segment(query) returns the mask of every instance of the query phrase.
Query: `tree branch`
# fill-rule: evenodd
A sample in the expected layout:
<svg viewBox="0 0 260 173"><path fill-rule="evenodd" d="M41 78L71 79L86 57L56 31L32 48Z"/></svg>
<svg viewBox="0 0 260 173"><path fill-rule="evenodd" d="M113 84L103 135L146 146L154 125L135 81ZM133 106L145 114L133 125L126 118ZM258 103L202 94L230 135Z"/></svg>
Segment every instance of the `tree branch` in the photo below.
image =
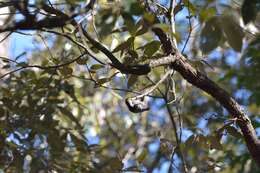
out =
<svg viewBox="0 0 260 173"><path fill-rule="evenodd" d="M233 117L237 119L238 126L239 126L242 132L248 149L252 157L260 168L260 141L258 138L251 122L247 115L243 112L240 106L223 88L219 87L216 83L211 80L205 75L201 73L193 67L189 63L185 57L180 53L172 43L168 36L159 28L153 29L153 31L158 37L161 42L163 47L166 54L173 58L173 61L170 66L175 70L181 74L183 78L193 85L199 88L209 94L219 102Z"/></svg>
<svg viewBox="0 0 260 173"><path fill-rule="evenodd" d="M172 62L172 67L182 75L184 79L185 79L190 83L195 86L201 89L212 96L214 98L225 108L226 108L229 113L235 118L237 118L237 122L242 132L248 149L251 155L258 165L259 167L260 165L260 142L258 138L250 120L247 115L243 112L241 107L240 106L228 93L205 75L201 73L191 66L187 61L185 57L179 53L178 54L178 58L173 64Z"/></svg>

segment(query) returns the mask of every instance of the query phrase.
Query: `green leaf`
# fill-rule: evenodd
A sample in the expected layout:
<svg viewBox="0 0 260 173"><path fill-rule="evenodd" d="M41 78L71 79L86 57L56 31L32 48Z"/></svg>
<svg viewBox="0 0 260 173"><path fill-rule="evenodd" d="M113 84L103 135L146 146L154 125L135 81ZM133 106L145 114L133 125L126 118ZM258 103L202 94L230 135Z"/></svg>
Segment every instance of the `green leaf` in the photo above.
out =
<svg viewBox="0 0 260 173"><path fill-rule="evenodd" d="M128 49L134 44L134 40L135 38L134 37L130 37L126 40L128 41L123 42L116 47L112 52L113 53L120 51L125 51L123 50Z"/></svg>
<svg viewBox="0 0 260 173"><path fill-rule="evenodd" d="M155 20L155 16L151 13L144 13L144 19L151 24L153 24Z"/></svg>
<svg viewBox="0 0 260 173"><path fill-rule="evenodd" d="M109 164L110 167L114 170L121 170L123 168L123 164L122 161L115 157L116 158L111 158Z"/></svg>
<svg viewBox="0 0 260 173"><path fill-rule="evenodd" d="M88 59L88 57L87 56L79 58L76 62L77 62L77 64L81 65L85 65L87 63Z"/></svg>
<svg viewBox="0 0 260 173"><path fill-rule="evenodd" d="M110 81L112 79L108 78L99 78L98 80L97 78L97 82L100 86L101 85Z"/></svg>
<svg viewBox="0 0 260 173"><path fill-rule="evenodd" d="M127 80L127 85L130 89L138 80L138 75L129 75L128 82Z"/></svg>
<svg viewBox="0 0 260 173"><path fill-rule="evenodd" d="M142 35L146 33L147 31L148 33L148 27L146 26L141 26L143 27L138 30L137 31L135 35L136 36Z"/></svg>
<svg viewBox="0 0 260 173"><path fill-rule="evenodd" d="M242 44L244 33L243 35L243 31L239 24L239 23L235 18L235 17L230 15L226 15L221 17L221 27L222 27L228 43L235 51L240 52L242 48Z"/></svg>
<svg viewBox="0 0 260 173"><path fill-rule="evenodd" d="M137 158L137 161L140 163L142 163L145 159L148 154L148 150L145 148L144 148Z"/></svg>
<svg viewBox="0 0 260 173"><path fill-rule="evenodd" d="M133 3L132 3L130 7L130 11L129 12L133 15L139 15L143 14L144 10L144 6L139 2L135 2Z"/></svg>
<svg viewBox="0 0 260 173"><path fill-rule="evenodd" d="M200 17L200 21L203 22L208 20L216 15L216 8L210 7L212 8L205 8L201 10L199 17Z"/></svg>
<svg viewBox="0 0 260 173"><path fill-rule="evenodd" d="M225 127L225 128L229 134L237 138L242 138L242 134L234 127L232 126L229 126Z"/></svg>
<svg viewBox="0 0 260 173"><path fill-rule="evenodd" d="M161 44L160 41L155 41L157 40L153 41L149 43L147 43L144 47L144 54L148 56L149 57L153 55L157 50L158 52L158 48L159 49Z"/></svg>
<svg viewBox="0 0 260 173"><path fill-rule="evenodd" d="M121 14L124 20L124 23L127 29L131 35L134 35L137 29L135 26L135 22L132 16L128 13L125 12Z"/></svg>
<svg viewBox="0 0 260 173"><path fill-rule="evenodd" d="M185 7L187 7L192 15L195 16L196 14L197 9L196 8L189 0L183 0L183 3Z"/></svg>
<svg viewBox="0 0 260 173"><path fill-rule="evenodd" d="M123 42L116 47L115 48L112 52L113 53L115 53L119 51L122 51L129 48L129 44L127 42Z"/></svg>
<svg viewBox="0 0 260 173"><path fill-rule="evenodd" d="M164 32L169 33L171 30L171 26L169 24L161 23L157 23L159 24L154 24L153 27L162 29Z"/></svg>
<svg viewBox="0 0 260 173"><path fill-rule="evenodd" d="M90 69L92 71L94 71L104 68L104 65L100 64L95 64L91 66Z"/></svg>
<svg viewBox="0 0 260 173"><path fill-rule="evenodd" d="M245 24L246 24L256 19L257 13L257 0L244 0L241 10L243 20ZM260 6L260 4L258 1L258 6Z"/></svg>
<svg viewBox="0 0 260 173"><path fill-rule="evenodd" d="M63 67L59 69L59 71L62 75L67 76L72 74L73 73L73 69L67 66L63 66Z"/></svg>
<svg viewBox="0 0 260 173"><path fill-rule="evenodd" d="M126 168L122 171L125 172L143 172L142 169L141 169L137 166L131 166Z"/></svg>
<svg viewBox="0 0 260 173"><path fill-rule="evenodd" d="M215 18L212 18L208 21L206 23L203 29L202 30L200 38L200 46L201 50L205 53L208 53L216 48L219 44L222 37L222 31L219 25L218 18L214 17Z"/></svg>

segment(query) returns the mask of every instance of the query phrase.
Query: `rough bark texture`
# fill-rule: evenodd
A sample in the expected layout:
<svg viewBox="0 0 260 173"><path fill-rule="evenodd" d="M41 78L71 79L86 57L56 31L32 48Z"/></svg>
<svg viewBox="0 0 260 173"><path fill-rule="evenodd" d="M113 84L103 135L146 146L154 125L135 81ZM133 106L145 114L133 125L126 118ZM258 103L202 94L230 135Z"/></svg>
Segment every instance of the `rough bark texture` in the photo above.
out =
<svg viewBox="0 0 260 173"><path fill-rule="evenodd" d="M248 149L253 158L260 167L260 142L252 125L250 120L247 116L242 110L238 103L223 89L220 87L206 76L198 71L189 64L184 57L180 54L176 60L172 65L173 68L177 71L190 83L206 92L216 99L233 117L237 119L237 122L242 132Z"/></svg>
<svg viewBox="0 0 260 173"><path fill-rule="evenodd" d="M165 49L165 53L170 55L174 61L171 63L171 67L175 70L179 72L188 82L204 91L209 94L219 102L233 117L237 119L237 122L242 132L248 149L252 157L260 168L260 141L258 138L250 120L247 116L242 110L240 106L225 90L220 87L206 76L198 71L188 63L186 59L173 45L171 41L161 29L157 28L152 31L157 35Z"/></svg>

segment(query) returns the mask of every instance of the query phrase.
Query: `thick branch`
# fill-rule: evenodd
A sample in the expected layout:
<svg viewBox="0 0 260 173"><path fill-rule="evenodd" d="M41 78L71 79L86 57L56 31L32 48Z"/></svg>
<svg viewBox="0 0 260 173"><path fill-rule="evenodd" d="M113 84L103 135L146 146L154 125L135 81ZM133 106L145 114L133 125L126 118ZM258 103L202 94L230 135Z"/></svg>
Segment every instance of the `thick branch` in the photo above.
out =
<svg viewBox="0 0 260 173"><path fill-rule="evenodd" d="M240 106L225 90L220 87L206 76L198 71L188 63L186 59L174 46L171 41L165 33L160 29L153 29L153 31L159 38L165 50L164 50L166 54L170 54L172 60L171 67L175 70L179 72L183 77L185 79L190 83L195 86L201 89L212 96L214 98L225 108L226 108L229 113L238 120L237 122L242 132L248 149L251 155L260 168L260 141L258 138L250 120L247 116L242 110Z"/></svg>
<svg viewBox="0 0 260 173"><path fill-rule="evenodd" d="M223 89L220 87L206 76L198 71L189 64L184 57L180 54L179 54L177 59L172 65L173 68L177 71L190 83L206 92L216 99L222 106L226 108L231 115L236 118L239 126L243 134L248 149L250 153L258 165L260 166L260 142L257 136L249 118L247 116L242 110L238 103Z"/></svg>

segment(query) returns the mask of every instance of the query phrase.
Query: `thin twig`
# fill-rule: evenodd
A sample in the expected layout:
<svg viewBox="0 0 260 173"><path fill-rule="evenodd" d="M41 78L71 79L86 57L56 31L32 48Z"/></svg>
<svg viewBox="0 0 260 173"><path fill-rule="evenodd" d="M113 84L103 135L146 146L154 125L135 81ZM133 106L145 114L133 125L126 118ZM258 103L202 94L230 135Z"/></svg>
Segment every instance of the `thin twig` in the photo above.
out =
<svg viewBox="0 0 260 173"><path fill-rule="evenodd" d="M144 98L142 97L146 96L151 93L163 82L167 79L167 77L173 73L173 70L171 69L169 70L168 70L160 80L153 86L147 91L142 94L135 97L133 98Z"/></svg>
<svg viewBox="0 0 260 173"><path fill-rule="evenodd" d="M44 70L49 69L55 68L59 68L65 66L66 66L75 62L79 59L85 55L85 54L86 53L82 54L76 58L74 59L72 59L72 60L62 64L52 66L48 66L32 65L26 65L19 68L11 71L2 75L1 77L0 75L0 79L4 78L6 76L14 73L23 69L30 68L36 68Z"/></svg>
<svg viewBox="0 0 260 173"><path fill-rule="evenodd" d="M141 92L137 91L135 91L127 89L122 88L110 87L102 85L97 85L101 88L110 89L115 91L119 91L131 93L139 95L142 94ZM87 80L95 83L96 85L96 81L94 80L95 79L82 77L80 76L73 75L71 76L82 80ZM163 98L162 97L148 94L147 96L152 98L161 99L165 99Z"/></svg>
<svg viewBox="0 0 260 173"><path fill-rule="evenodd" d="M186 164L180 144L181 144L181 142L178 135L177 129L177 125L174 119L174 116L170 107L170 105L166 104L167 110L171 121L175 136L176 143L177 147L176 145L176 150L180 151L179 152L180 158L182 162L182 165L184 173L187 173L188 171ZM170 164L169 172L171 171L172 167L173 157L174 159L173 154L176 152L173 152L171 158L171 166ZM165 102L167 103L167 98L165 98Z"/></svg>
<svg viewBox="0 0 260 173"><path fill-rule="evenodd" d="M62 36L66 38L78 46L84 49L84 51L86 51L88 55L92 57L92 58L98 62L103 65L105 65L107 64L103 62L90 53L90 52L86 46L79 42L75 40L67 34L58 32L51 30L47 30L43 29L41 30L49 33L51 33Z"/></svg>
<svg viewBox="0 0 260 173"><path fill-rule="evenodd" d="M171 0L170 6L169 11L170 9L170 22L173 35L174 34L176 33L175 26L175 22L174 9L176 5L176 0ZM177 43L176 38L173 38L172 36L173 45L174 43L175 48L177 48Z"/></svg>
<svg viewBox="0 0 260 173"><path fill-rule="evenodd" d="M189 31L188 36L186 40L182 50L181 53L183 53L186 47L191 36L192 31L191 18L191 14L189 8L189 1L187 1L188 5L187 4L188 8L187 6L188 11L188 15L189 27Z"/></svg>

